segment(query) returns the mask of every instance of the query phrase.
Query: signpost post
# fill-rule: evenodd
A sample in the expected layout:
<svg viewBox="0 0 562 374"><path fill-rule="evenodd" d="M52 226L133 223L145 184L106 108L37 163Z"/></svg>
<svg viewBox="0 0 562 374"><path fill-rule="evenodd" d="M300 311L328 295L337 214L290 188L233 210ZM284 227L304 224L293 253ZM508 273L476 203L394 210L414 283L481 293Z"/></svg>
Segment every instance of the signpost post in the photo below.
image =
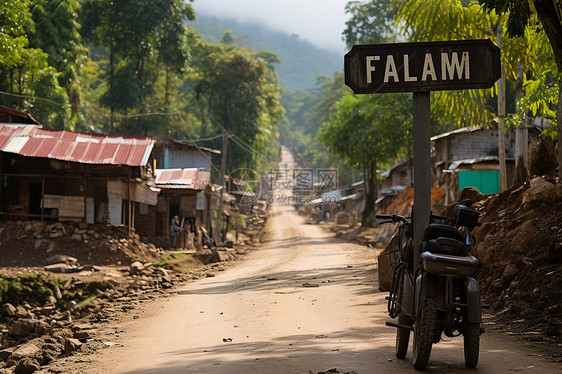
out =
<svg viewBox="0 0 562 374"><path fill-rule="evenodd" d="M356 94L388 93L395 92L413 92L414 184L414 205L413 218L416 255L423 235L423 231L428 224L431 212L431 170L430 147L430 91L439 90L455 90L491 87L500 77L500 49L487 39L478 40L362 45L356 45L344 56L345 82Z"/></svg>

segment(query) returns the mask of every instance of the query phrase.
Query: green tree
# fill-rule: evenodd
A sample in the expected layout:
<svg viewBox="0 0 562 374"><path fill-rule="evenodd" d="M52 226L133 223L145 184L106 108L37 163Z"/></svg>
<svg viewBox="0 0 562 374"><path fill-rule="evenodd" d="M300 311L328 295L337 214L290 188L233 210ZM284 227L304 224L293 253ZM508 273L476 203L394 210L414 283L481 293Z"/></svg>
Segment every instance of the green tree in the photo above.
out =
<svg viewBox="0 0 562 374"><path fill-rule="evenodd" d="M366 2L355 1L351 1L346 4L345 12L351 16L346 23L346 27L343 33L343 37L349 49L356 44L360 44L383 43L395 41L395 32L394 19L398 8L396 0L371 0Z"/></svg>
<svg viewBox="0 0 562 374"><path fill-rule="evenodd" d="M248 145L252 154L236 149L228 158L228 165L230 169L234 166L257 167L260 155L266 154L274 140L276 126L284 111L279 104L280 92L279 82L271 64L280 62L272 53L254 52L240 47L221 44L217 45L202 43L193 49L192 71L186 82L186 92L193 94L194 98L200 105L199 115L202 126L201 133L202 137L220 132L224 128Z"/></svg>
<svg viewBox="0 0 562 374"><path fill-rule="evenodd" d="M5 0L0 5L0 23L2 26L2 31L0 39L0 65L4 70L8 70L22 63L22 54L28 45L28 40L26 34L25 26L31 24L31 16L28 8L29 0Z"/></svg>
<svg viewBox="0 0 562 374"><path fill-rule="evenodd" d="M347 165L363 170L365 178L365 206L362 216L362 226L368 226L372 221L378 189L378 183L376 173L377 167L384 165L404 151L405 138L411 125L411 102L406 95L362 95L358 97L347 93L336 105L336 111L329 121L323 124L319 135L322 143L328 147L331 152L343 158Z"/></svg>
<svg viewBox="0 0 562 374"><path fill-rule="evenodd" d="M110 129L112 129L116 110L129 116L132 112L144 113L150 110L169 110L171 103L170 97L171 81L184 73L188 54L187 44L189 32L184 21L194 19L195 15L190 4L179 0L100 0L86 0L83 5L80 18L86 40L95 45L106 49L109 59L107 73L107 92L100 101L109 107L111 111ZM152 133L157 130L146 127L159 121L145 121L146 117L142 120L134 121L126 120L127 124L122 130ZM156 90L161 79L165 80L164 91L162 102ZM133 91L124 96L119 95L128 89L123 84L134 87ZM132 78L130 73L134 73L134 82L130 82L126 77ZM134 100L132 94L137 96Z"/></svg>
<svg viewBox="0 0 562 374"><path fill-rule="evenodd" d="M344 176L347 174L346 165L342 165L340 158L327 151L325 146L321 143L318 137L318 132L323 122L326 122L334 111L335 104L343 97L346 92L352 92L344 84L343 73L335 72L332 77L324 76L317 77L317 85L314 90L307 91L285 92L282 98L282 103L286 111L286 119L281 130L281 141L293 149L307 167L320 168L340 168L340 183L352 183L351 179L347 180Z"/></svg>
<svg viewBox="0 0 562 374"><path fill-rule="evenodd" d="M47 53L48 64L60 72L58 77L59 83L66 91L70 100L72 111L72 116L76 121L82 95L79 77L82 64L87 50L82 46L77 14L78 4L76 0L59 0L55 1L45 0L32 0L30 6L33 21L35 26L29 33L30 46L41 49Z"/></svg>
<svg viewBox="0 0 562 374"><path fill-rule="evenodd" d="M68 97L65 91L61 89L56 79L59 74L54 68L49 66L47 60L47 54L40 49L29 47L28 31L33 30L34 25L29 8L30 1L24 0L10 0L0 3L0 21L2 25L0 41L0 91L2 91L0 102L4 105L27 111L44 125L63 129L69 120Z"/></svg>
<svg viewBox="0 0 562 374"><path fill-rule="evenodd" d="M550 44L554 57L557 73L556 75L544 70L538 74L538 79L531 83L533 89L529 93L535 99L539 99L546 110L542 113L548 115L552 110L549 104L553 102L553 87L558 87L556 111L556 117L558 144L559 179L562 184L562 143L559 138L562 133L562 3L557 0L536 0L527 2L510 0L480 0L487 10L508 15L507 24L507 31L510 36L527 36L529 27L536 30L536 16L540 22Z"/></svg>
<svg viewBox="0 0 562 374"><path fill-rule="evenodd" d="M484 14L478 4L470 3L465 6L460 0L447 0L443 1L427 0L404 0L397 13L396 22L410 41L427 41L477 39L488 38L495 40L497 27L499 20L497 16ZM432 93L433 101L432 110L443 114L445 118L455 123L460 127L479 125L487 125L495 116L496 111L493 107L487 105L488 101L493 95L493 89L486 90L473 90L441 91Z"/></svg>

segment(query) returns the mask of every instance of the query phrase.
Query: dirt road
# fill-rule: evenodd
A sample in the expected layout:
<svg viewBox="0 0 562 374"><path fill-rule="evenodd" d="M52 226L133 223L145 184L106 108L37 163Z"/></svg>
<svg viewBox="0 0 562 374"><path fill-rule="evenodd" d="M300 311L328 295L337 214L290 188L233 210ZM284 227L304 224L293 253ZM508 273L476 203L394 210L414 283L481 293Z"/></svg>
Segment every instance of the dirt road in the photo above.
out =
<svg viewBox="0 0 562 374"><path fill-rule="evenodd" d="M270 236L262 249L251 254L237 265L212 277L188 284L175 296L148 304L140 318L128 320L117 327L122 330L119 341L124 346L114 346L98 351L83 369L87 373L307 373L337 368L339 372L374 373L414 372L409 359L399 360L394 357L394 329L383 326L386 319L384 294L376 288L375 251L347 243L339 243L318 226L308 224L289 206L274 206L268 226ZM549 373L560 372L560 367L522 345L521 340L488 332L482 336L482 351L477 370L465 370L463 362L462 337L434 345L428 373L460 372L503 373L517 371Z"/></svg>
<svg viewBox="0 0 562 374"><path fill-rule="evenodd" d="M406 360L397 360L394 355L395 329L384 326L387 319L385 293L378 292L376 276L376 251L355 244L339 242L319 226L308 224L289 205L273 206L269 219L267 240L262 249L248 254L244 260L215 276L187 284L173 296L146 304L137 319L130 317L110 328L119 331L117 342L121 343L73 360L77 370L86 373L180 373L309 374L336 368L341 373L396 373L415 372L410 362L411 348ZM434 346L427 373L505 373L512 372L549 373L562 372L559 365L551 361L534 346L524 344L522 340L499 333L488 332L482 336L480 363L477 369L469 370L464 367L462 338L448 339ZM292 167L290 156L283 150L284 167Z"/></svg>

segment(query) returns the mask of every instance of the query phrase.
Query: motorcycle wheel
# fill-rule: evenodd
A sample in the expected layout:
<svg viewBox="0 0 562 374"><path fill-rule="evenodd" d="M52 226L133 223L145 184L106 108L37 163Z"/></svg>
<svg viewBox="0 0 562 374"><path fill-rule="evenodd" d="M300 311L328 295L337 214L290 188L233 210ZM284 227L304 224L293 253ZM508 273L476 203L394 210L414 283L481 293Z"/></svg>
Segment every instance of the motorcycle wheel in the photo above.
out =
<svg viewBox="0 0 562 374"><path fill-rule="evenodd" d="M465 365L469 368L473 368L477 365L479 357L480 328L480 323L471 323L467 322L464 327L463 335L464 339L464 351Z"/></svg>
<svg viewBox="0 0 562 374"><path fill-rule="evenodd" d="M436 307L437 301L434 296L430 296L425 299L417 317L414 330L413 359L413 364L416 369L423 369L427 366L431 352L434 337L434 333L436 321Z"/></svg>
<svg viewBox="0 0 562 374"><path fill-rule="evenodd" d="M402 328L397 328L396 339L396 346L395 353L396 357L401 359L405 358L408 350L409 339L410 335L410 329ZM398 317L398 324L405 325L409 325L407 320L402 311Z"/></svg>
<svg viewBox="0 0 562 374"><path fill-rule="evenodd" d="M397 328L396 337L396 342L395 353L396 357L401 359L405 358L408 350L409 339L410 335L410 330L403 328ZM404 293L404 279L405 275L403 271L400 281L399 285L397 299L398 297L398 303L400 306L400 312L398 316L398 324L402 325L406 325L410 326L411 324L406 317L402 308Z"/></svg>

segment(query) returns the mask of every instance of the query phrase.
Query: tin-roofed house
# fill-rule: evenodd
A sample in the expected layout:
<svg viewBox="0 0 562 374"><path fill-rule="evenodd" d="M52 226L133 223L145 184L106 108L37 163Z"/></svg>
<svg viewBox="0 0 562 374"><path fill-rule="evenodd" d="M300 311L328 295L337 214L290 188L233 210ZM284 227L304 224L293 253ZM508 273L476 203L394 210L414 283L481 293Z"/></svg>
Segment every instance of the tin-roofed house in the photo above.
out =
<svg viewBox="0 0 562 374"><path fill-rule="evenodd" d="M435 149L434 165L439 179L447 185L446 198L446 205L454 200L461 190L469 186L475 187L484 194L495 193L499 192L499 166L498 143L498 130L494 128L488 129L480 127L470 127L459 129L438 135L431 138ZM507 180L508 186L513 185L514 177L514 164L515 142L511 132L506 132L505 139L507 174Z"/></svg>
<svg viewBox="0 0 562 374"><path fill-rule="evenodd" d="M170 139L165 142L160 142L154 145L153 155L156 162L156 168L159 169L197 168L204 171L211 171L212 165L212 157L216 156L220 156L221 152L218 150L200 146L194 143L186 143Z"/></svg>
<svg viewBox="0 0 562 374"><path fill-rule="evenodd" d="M170 221L177 215L181 229L177 239L176 247L184 248L191 247L191 243L186 244L187 230L196 234L196 244L199 249L206 240L210 242L213 234L213 227L214 211L219 210L219 195L217 186L212 184L211 173L213 158L221 155L220 151L200 146L193 143L186 143L170 139L156 144L153 153L156 164L156 179L153 186L161 190L158 198L156 233L160 237L170 237Z"/></svg>
<svg viewBox="0 0 562 374"><path fill-rule="evenodd" d="M154 211L157 201L157 192L146 185L147 181L153 178L150 159L155 140L149 137L83 133L44 129L37 125L7 124L0 124L0 215L6 219L32 219L70 221L92 223L109 223L113 225L127 224L130 229L136 226L137 232L149 234L153 225L150 219L150 206Z"/></svg>
<svg viewBox="0 0 562 374"><path fill-rule="evenodd" d="M0 123L5 124L28 124L40 126L42 125L29 114L24 112L23 112L7 107L0 105Z"/></svg>
<svg viewBox="0 0 562 374"><path fill-rule="evenodd" d="M180 168L176 169L156 169L156 178L153 185L160 190L158 198L156 236L170 236L170 230L169 226L171 218L178 216L179 232L176 247L192 249L196 243L186 244L187 236L190 232L195 234L197 243L200 248L205 236L210 239L209 233L210 227L209 222L211 218L209 214L211 201L210 196L212 191L210 172L196 168Z"/></svg>

